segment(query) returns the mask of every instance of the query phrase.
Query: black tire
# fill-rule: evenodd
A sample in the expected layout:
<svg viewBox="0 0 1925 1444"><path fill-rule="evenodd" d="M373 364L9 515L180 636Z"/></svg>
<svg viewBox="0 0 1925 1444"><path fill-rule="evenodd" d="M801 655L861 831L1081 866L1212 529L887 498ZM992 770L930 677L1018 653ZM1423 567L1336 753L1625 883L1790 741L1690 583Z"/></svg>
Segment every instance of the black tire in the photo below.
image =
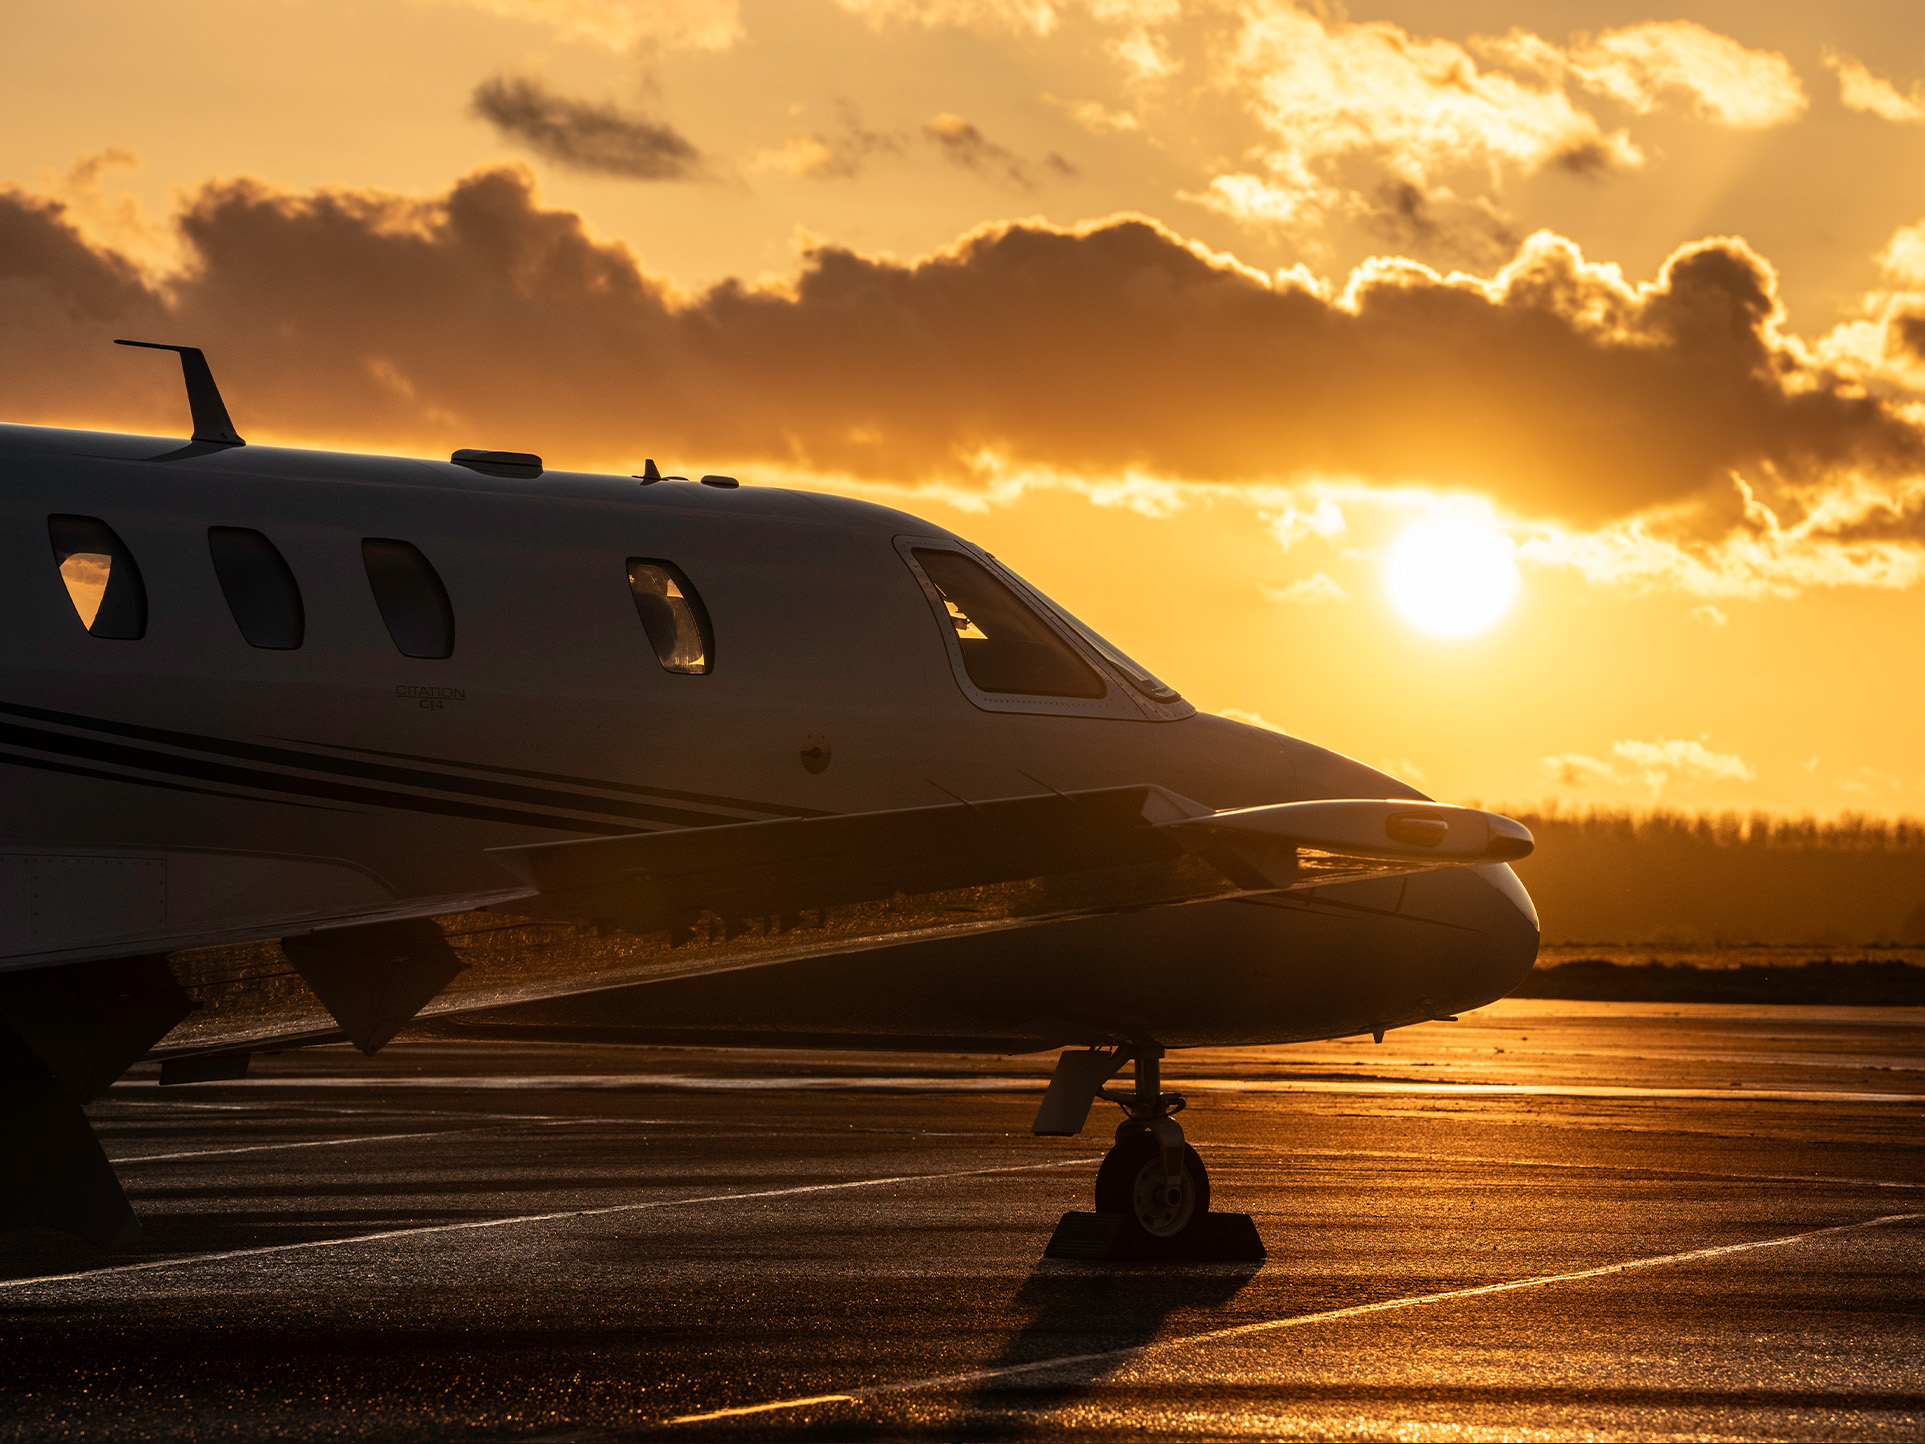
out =
<svg viewBox="0 0 1925 1444"><path fill-rule="evenodd" d="M1120 1140L1101 1162L1096 1180L1095 1201L1097 1212L1122 1215L1130 1232L1141 1241L1166 1244L1182 1238L1200 1226L1209 1209L1210 1191L1207 1173L1197 1152L1186 1143L1182 1148L1180 1198L1173 1202L1167 1198L1160 1150L1152 1134L1140 1130Z"/></svg>

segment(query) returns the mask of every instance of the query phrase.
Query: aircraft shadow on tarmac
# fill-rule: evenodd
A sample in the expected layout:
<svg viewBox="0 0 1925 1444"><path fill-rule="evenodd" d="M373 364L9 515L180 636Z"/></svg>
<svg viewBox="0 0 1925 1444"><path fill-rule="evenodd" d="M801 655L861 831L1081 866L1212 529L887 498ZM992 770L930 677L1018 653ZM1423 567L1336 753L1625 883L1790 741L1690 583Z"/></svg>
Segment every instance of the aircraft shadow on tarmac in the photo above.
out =
<svg viewBox="0 0 1925 1444"><path fill-rule="evenodd" d="M1019 1333L983 1368L998 1369L1052 1358L1094 1354L1105 1355L978 1386L966 1396L968 1408L1006 1408L1018 1393L1026 1410L1059 1406L1077 1401L1124 1362L1113 1353L1156 1342L1173 1316L1221 1310L1261 1269L1260 1261L1199 1265L1089 1264L1043 1261L1033 1271L1011 1303L1012 1313L1028 1316ZM1224 1316L1213 1315L1220 1327Z"/></svg>

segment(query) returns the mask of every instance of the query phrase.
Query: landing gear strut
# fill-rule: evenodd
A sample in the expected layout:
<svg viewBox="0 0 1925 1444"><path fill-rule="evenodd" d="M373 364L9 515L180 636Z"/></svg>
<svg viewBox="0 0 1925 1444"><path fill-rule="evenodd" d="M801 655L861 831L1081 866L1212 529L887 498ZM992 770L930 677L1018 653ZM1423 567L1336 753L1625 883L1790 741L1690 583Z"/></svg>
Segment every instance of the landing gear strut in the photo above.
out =
<svg viewBox="0 0 1925 1444"><path fill-rule="evenodd" d="M1209 1217L1210 1183L1200 1157L1187 1142L1173 1115L1186 1107L1182 1096L1161 1092L1160 1061L1164 1049L1153 1045L1131 1046L1135 1087L1129 1092L1101 1088L1097 1095L1123 1107L1128 1115L1116 1130L1115 1143L1100 1165L1094 1189L1097 1213L1122 1216L1126 1230L1141 1241L1169 1243L1191 1237Z"/></svg>

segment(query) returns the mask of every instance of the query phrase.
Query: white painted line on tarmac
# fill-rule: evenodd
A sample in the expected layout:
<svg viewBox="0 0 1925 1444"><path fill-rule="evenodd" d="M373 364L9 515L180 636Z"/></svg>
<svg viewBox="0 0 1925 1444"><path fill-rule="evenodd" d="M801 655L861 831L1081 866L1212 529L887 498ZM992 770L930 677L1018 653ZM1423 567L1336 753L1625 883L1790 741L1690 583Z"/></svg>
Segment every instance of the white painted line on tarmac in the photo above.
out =
<svg viewBox="0 0 1925 1444"><path fill-rule="evenodd" d="M491 1112L465 1109L422 1107L350 1107L295 1103L266 1103L256 1099L231 1103L213 1103L173 1099L139 1100L113 1095L94 1104L88 1116L95 1122L135 1122L146 1114L118 1115L115 1109L208 1111L247 1114L261 1120L264 1108L278 1108L290 1114L305 1115L405 1118L443 1117L519 1121L589 1121L588 1114L553 1115ZM696 1126L702 1121L664 1118L633 1118L625 1116L597 1115L594 1121L616 1121L623 1125Z"/></svg>
<svg viewBox="0 0 1925 1444"><path fill-rule="evenodd" d="M749 1077L661 1074L523 1075L519 1076L371 1077L269 1077L234 1080L221 1086L250 1089L297 1088L327 1089L360 1088L533 1091L661 1090L728 1093L874 1091L925 1093L1041 1092L1047 1087L1048 1077L970 1076L824 1076L794 1075ZM1925 1092L1912 1093L1814 1089L1798 1090L1734 1085L1716 1088L1652 1087L1622 1085L1470 1083L1399 1080L1371 1081L1205 1078L1169 1080L1186 1091L1448 1096L1619 1098L1925 1104ZM158 1086L134 1079L117 1087L140 1088Z"/></svg>
<svg viewBox="0 0 1925 1444"><path fill-rule="evenodd" d="M1548 1097L1797 1101L1806 1102L1867 1102L1925 1104L1925 1094L1844 1090L1789 1090L1735 1084L1718 1088L1651 1087L1620 1085L1455 1083L1412 1080L1380 1081L1173 1080L1174 1085L1192 1089L1254 1092L1436 1095L1447 1096L1541 1096Z"/></svg>
<svg viewBox="0 0 1925 1444"><path fill-rule="evenodd" d="M932 1075L872 1076L777 1075L752 1076L646 1074L533 1074L469 1076L269 1076L232 1080L220 1086L253 1089L272 1088L356 1089L373 1088L527 1091L581 1090L586 1091L653 1089L702 1092L841 1091L880 1089L917 1092L977 1092L1042 1091L1048 1086L1048 1076L1020 1077L989 1075L952 1076ZM118 1083L117 1088L157 1087L141 1079Z"/></svg>
<svg viewBox="0 0 1925 1444"><path fill-rule="evenodd" d="M138 1164L296 1149L315 1148L444 1136L451 1134L484 1131L478 1128L369 1135L354 1135L329 1139L297 1141L223 1148L203 1149L112 1158L107 1161L117 1168Z"/></svg>
<svg viewBox="0 0 1925 1444"><path fill-rule="evenodd" d="M662 1421L670 1425L708 1422L803 1408L826 1403L853 1402L915 1390L953 1388L1080 1365L1128 1361L1149 1351L1219 1342L1268 1332L1335 1322L1373 1314L1455 1302L1485 1296L1601 1277L1641 1269L1700 1261L1763 1249L1790 1246L1815 1240L1894 1224L1925 1221L1925 1213L1907 1213L1755 1241L1642 1258L1582 1270L1458 1289L1275 1319L1117 1349L1065 1356L950 1375L855 1387L843 1392L797 1397L678 1416Z"/></svg>
<svg viewBox="0 0 1925 1444"><path fill-rule="evenodd" d="M499 1124L483 1124L473 1127L371 1135L363 1134L316 1140L307 1140L140 1155L108 1159L116 1167L137 1164L285 1150L315 1148L501 1131ZM606 1121L597 1119L559 1117L544 1119L519 1119L515 1121L536 1121L578 1126Z"/></svg>
<svg viewBox="0 0 1925 1444"><path fill-rule="evenodd" d="M1888 1180L1862 1177L1728 1171L1678 1168L1622 1163L1598 1163L1522 1157L1455 1155L1409 1151L1299 1148L1283 1150L1283 1156L1293 1158L1360 1158L1419 1162L1427 1166L1442 1164L1496 1165L1524 1168L1566 1169L1615 1173L1638 1173L1681 1178L1710 1178L1740 1181L1815 1183L1843 1186L1901 1189L1925 1189L1925 1181Z"/></svg>
<svg viewBox="0 0 1925 1444"><path fill-rule="evenodd" d="M984 1377L989 1375L958 1375L951 1378L925 1380L894 1386L877 1386L857 1389L847 1393L834 1393L802 1397L757 1405L728 1408L697 1414L674 1417L662 1422L672 1425L727 1419L829 1403L849 1403L881 1393L898 1391ZM1090 1355L1049 1361L1053 1364L1066 1364L1099 1356Z"/></svg>
<svg viewBox="0 0 1925 1444"><path fill-rule="evenodd" d="M1033 1164L1000 1166L939 1173L888 1176L754 1191L660 1200L405 1228L299 1242L228 1250L22 1279L0 1279L0 1291L88 1280L123 1274L414 1237L493 1229L565 1219L589 1218L697 1205L751 1201L864 1188L1036 1171L1072 1166L1086 1166L1100 1161L1100 1155L1080 1155Z"/></svg>

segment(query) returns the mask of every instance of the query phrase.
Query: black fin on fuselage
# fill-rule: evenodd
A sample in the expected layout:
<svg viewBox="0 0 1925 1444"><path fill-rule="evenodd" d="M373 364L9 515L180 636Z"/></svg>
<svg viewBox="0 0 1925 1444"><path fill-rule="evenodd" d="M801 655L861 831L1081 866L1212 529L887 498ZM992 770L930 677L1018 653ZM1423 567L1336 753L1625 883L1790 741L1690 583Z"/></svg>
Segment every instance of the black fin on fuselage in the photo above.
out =
<svg viewBox="0 0 1925 1444"><path fill-rule="evenodd" d="M235 429L201 348L162 343L117 339L114 344L173 351L179 354L193 422L192 442L200 445L239 446L247 444ZM153 460L171 459L179 453L169 453Z"/></svg>

